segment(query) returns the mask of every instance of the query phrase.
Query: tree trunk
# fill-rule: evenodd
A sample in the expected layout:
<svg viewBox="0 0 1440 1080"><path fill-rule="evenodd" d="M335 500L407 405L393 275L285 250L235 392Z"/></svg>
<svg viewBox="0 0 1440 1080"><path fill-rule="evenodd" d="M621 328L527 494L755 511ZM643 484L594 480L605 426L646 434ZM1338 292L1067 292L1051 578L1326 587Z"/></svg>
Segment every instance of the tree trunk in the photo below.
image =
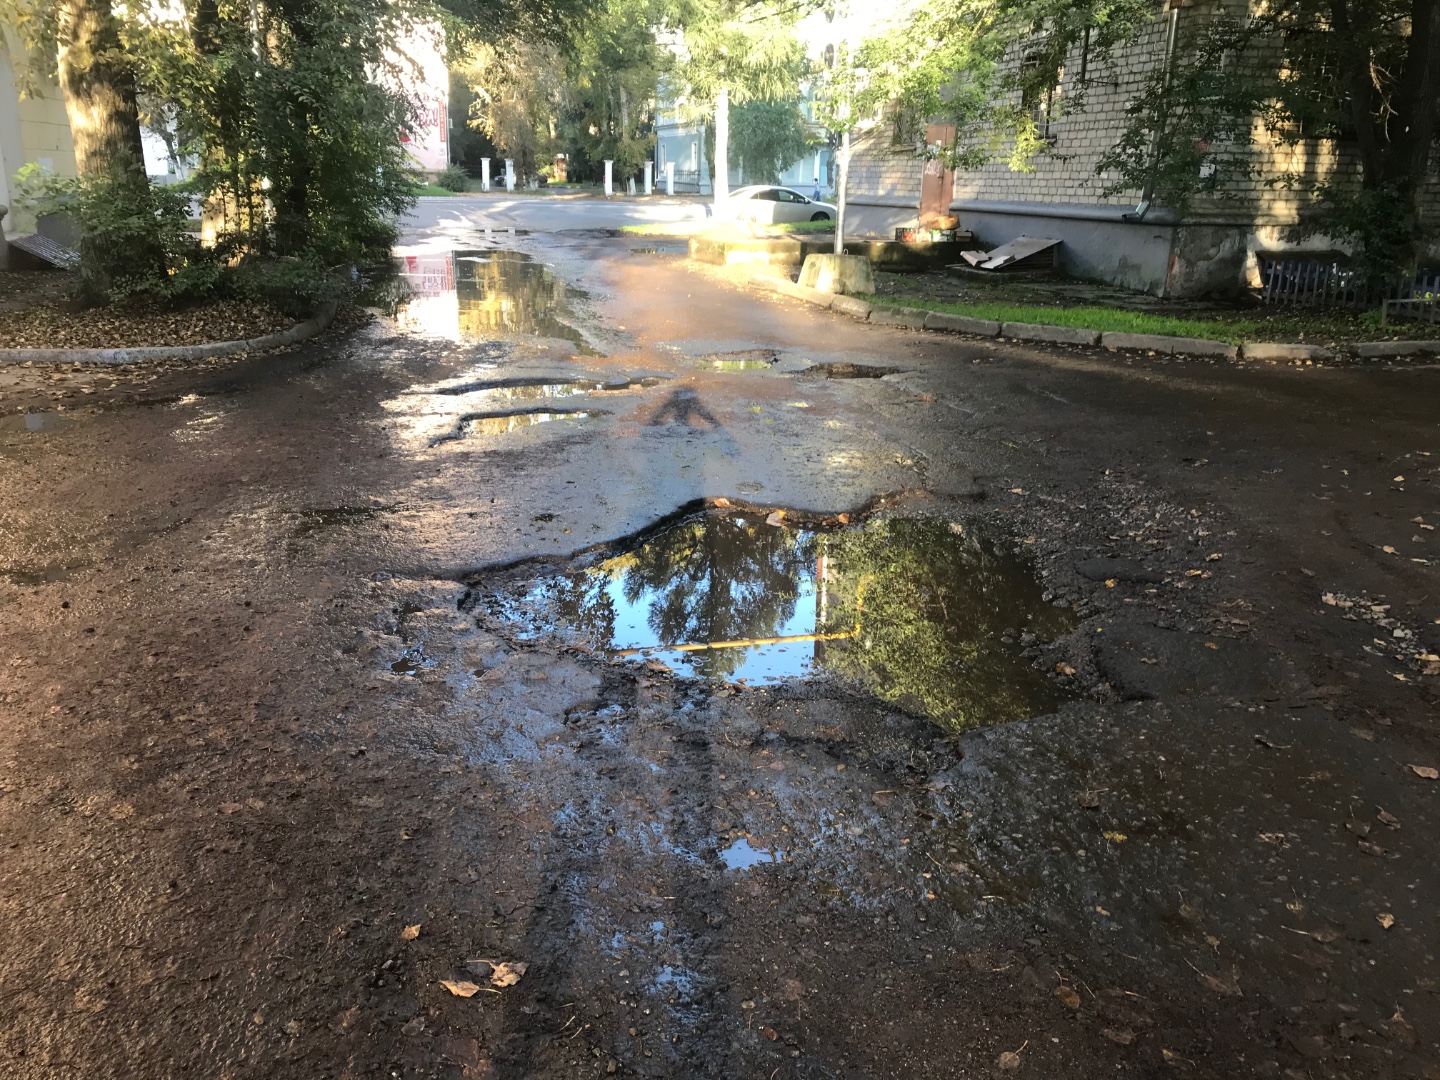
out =
<svg viewBox="0 0 1440 1080"><path fill-rule="evenodd" d="M58 69L80 176L109 171L117 166L133 168L143 167L143 153L134 76L126 64L110 0L61 0L58 9L59 28Z"/></svg>
<svg viewBox="0 0 1440 1080"><path fill-rule="evenodd" d="M1437 119L1437 106L1440 102L1440 0L1413 0L1408 53L1400 77L1394 104L1394 115L1387 126L1392 133L1386 156L1384 179L1417 194L1426 181Z"/></svg>

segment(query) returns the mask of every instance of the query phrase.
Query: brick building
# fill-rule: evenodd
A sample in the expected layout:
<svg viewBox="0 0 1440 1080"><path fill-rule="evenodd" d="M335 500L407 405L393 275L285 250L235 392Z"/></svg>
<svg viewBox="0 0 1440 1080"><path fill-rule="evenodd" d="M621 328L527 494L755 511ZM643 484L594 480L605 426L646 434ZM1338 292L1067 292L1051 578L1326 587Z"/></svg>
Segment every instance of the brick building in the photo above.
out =
<svg viewBox="0 0 1440 1080"><path fill-rule="evenodd" d="M1295 242L1285 234L1297 221L1302 196L1257 180L1232 184L1222 192L1197 198L1183 217L1162 206L1141 207L1141 190L1102 195L1111 178L1096 173L1099 158L1122 136L1127 107L1166 58L1170 11L1159 15L1134 44L1118 51L1107 63L1097 63L1075 50L1067 57L1052 107L1037 114L1051 149L1036 159L1033 173L1014 172L1003 161L955 174L951 211L984 247L995 246L1022 234L1063 240L1062 263L1070 275L1112 283L1162 296L1181 297L1230 292L1259 282L1258 253L1291 250L1334 251L1338 245L1322 235ZM847 232L887 236L897 227L916 223L924 157L900 137L892 120L880 118L858 134L853 148L848 187ZM1273 142L1258 127L1253 153L1267 158L1263 173L1293 172L1314 178L1356 173L1342 146L1330 141L1309 140L1290 147ZM1202 3L1175 10L1178 48L1214 6ZM1072 112L1063 109L1067 79L1088 66L1085 108ZM1440 217L1440 184L1432 179L1425 205Z"/></svg>

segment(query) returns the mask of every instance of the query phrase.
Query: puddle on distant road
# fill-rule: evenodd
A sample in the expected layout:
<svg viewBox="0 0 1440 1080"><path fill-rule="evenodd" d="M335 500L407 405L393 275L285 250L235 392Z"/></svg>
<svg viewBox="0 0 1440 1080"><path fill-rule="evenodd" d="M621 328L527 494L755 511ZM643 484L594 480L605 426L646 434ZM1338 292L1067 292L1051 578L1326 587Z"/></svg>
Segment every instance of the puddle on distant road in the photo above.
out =
<svg viewBox="0 0 1440 1080"><path fill-rule="evenodd" d="M766 525L764 513L702 513L665 526L621 550L597 554L535 576L534 566L480 586L479 606L523 639L554 638L623 657L659 660L687 675L755 683L830 674L860 683L882 699L956 730L1023 718L1053 710L1063 694L1021 655L1016 639L1027 631L1046 641L1069 630L1072 616L1041 601L1041 588L1025 563L957 525L929 518L887 518L840 530L796 529Z"/></svg>
<svg viewBox="0 0 1440 1080"><path fill-rule="evenodd" d="M453 340L486 339L509 335L533 335L572 341L580 353L598 355L577 329L566 321L571 315L565 282L525 253L496 249L478 249L403 255L395 260L398 277L405 287L395 307L394 317L401 328Z"/></svg>
<svg viewBox="0 0 1440 1080"><path fill-rule="evenodd" d="M779 361L779 354L776 350L763 348L731 352L703 354L695 357L695 362L702 367L724 372L738 372L756 370L769 370Z"/></svg>
<svg viewBox="0 0 1440 1080"><path fill-rule="evenodd" d="M559 420L580 420L601 414L596 410L535 410L496 415L462 417L453 432L436 438L434 442L439 443L472 435L503 435L519 429Z"/></svg>
<svg viewBox="0 0 1440 1080"><path fill-rule="evenodd" d="M902 369L894 367L844 362L826 362L814 364L804 370L803 374L834 379L879 379L891 374L899 373Z"/></svg>

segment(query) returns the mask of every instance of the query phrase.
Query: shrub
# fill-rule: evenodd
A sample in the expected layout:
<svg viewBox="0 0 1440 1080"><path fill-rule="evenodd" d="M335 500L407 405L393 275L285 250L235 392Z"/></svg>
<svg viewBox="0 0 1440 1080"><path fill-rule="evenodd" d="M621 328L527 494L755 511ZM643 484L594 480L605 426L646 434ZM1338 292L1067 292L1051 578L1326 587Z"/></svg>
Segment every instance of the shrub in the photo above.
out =
<svg viewBox="0 0 1440 1080"><path fill-rule="evenodd" d="M132 296L148 296L165 303L178 304L203 300L224 287L225 270L218 253L203 246L191 230L192 192L180 185L156 185L135 164L119 163L109 170L78 179L55 177L35 171L23 172L16 187L37 213L62 212L74 218L80 233L78 287L81 303L91 307Z"/></svg>
<svg viewBox="0 0 1440 1080"><path fill-rule="evenodd" d="M452 163L437 176L436 185L454 192L463 192L467 190L470 177L467 172L462 166Z"/></svg>
<svg viewBox="0 0 1440 1080"><path fill-rule="evenodd" d="M342 272L328 266L314 253L276 258L247 258L235 270L236 287L242 296L267 303L281 311L296 318L309 317L321 304L340 298L345 288Z"/></svg>

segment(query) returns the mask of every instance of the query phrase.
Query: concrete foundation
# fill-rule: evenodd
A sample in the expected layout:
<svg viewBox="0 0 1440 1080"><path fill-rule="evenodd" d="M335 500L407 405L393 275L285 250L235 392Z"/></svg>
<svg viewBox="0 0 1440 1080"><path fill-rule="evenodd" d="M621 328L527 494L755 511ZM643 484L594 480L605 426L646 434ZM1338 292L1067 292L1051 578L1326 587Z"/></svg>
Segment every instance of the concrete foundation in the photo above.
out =
<svg viewBox="0 0 1440 1080"><path fill-rule="evenodd" d="M852 255L812 254L806 258L799 277L799 285L837 294L854 295L872 294L876 291L872 266L868 257Z"/></svg>

